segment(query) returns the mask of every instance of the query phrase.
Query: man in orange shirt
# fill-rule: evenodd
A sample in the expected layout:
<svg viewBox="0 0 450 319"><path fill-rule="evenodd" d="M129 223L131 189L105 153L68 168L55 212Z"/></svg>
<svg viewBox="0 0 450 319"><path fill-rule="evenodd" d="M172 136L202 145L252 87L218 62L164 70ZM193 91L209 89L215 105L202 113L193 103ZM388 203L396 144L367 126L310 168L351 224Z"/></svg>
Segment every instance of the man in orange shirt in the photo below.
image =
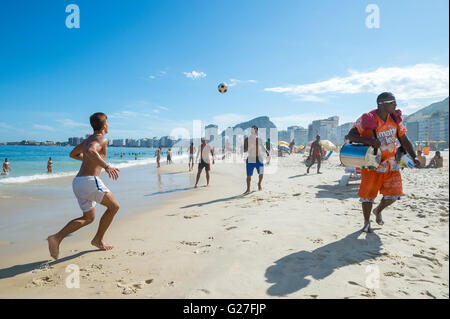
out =
<svg viewBox="0 0 450 319"><path fill-rule="evenodd" d="M351 142L362 143L373 147L381 151L381 163L377 170L373 170L363 169L361 175L361 184L358 194L362 203L362 207L364 218L364 226L362 230L365 232L373 232L370 223L370 216L374 201L379 191L383 196L381 203L372 211L376 217L376 222L380 225L384 224L381 213L384 209L392 204L403 195L401 173L400 175L399 166L395 159L396 149L395 145L398 138L404 150L413 158L416 167L420 165L419 161L411 143L405 134L406 130L405 126L401 123L401 111L396 109L397 104L394 95L389 92L384 92L378 96L377 100L378 108L368 113L364 114L358 119L348 135Z"/></svg>

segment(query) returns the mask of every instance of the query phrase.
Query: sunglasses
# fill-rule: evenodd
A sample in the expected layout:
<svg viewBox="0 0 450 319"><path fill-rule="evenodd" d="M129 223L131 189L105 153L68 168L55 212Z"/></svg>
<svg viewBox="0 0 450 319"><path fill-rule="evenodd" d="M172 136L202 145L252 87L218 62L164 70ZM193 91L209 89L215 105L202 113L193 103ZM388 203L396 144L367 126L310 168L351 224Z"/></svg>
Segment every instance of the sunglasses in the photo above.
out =
<svg viewBox="0 0 450 319"><path fill-rule="evenodd" d="M388 104L396 102L396 100L388 100L386 101L380 102L377 104Z"/></svg>

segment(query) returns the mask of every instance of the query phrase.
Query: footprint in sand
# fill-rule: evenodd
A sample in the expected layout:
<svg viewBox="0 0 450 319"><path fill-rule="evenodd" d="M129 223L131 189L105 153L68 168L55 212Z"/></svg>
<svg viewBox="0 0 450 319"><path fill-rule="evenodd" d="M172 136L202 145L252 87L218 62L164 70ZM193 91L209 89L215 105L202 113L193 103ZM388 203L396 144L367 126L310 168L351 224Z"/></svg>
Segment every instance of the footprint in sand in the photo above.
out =
<svg viewBox="0 0 450 319"><path fill-rule="evenodd" d="M25 288L37 287L52 286L56 286L55 280L49 276L43 276L45 277L36 278L32 279L31 283L27 284Z"/></svg>
<svg viewBox="0 0 450 319"><path fill-rule="evenodd" d="M210 291L206 289L199 289L197 290L201 291L206 294L210 294Z"/></svg>
<svg viewBox="0 0 450 319"><path fill-rule="evenodd" d="M148 253L146 252L140 252L132 250L129 250L125 253L129 256L144 256Z"/></svg>
<svg viewBox="0 0 450 319"><path fill-rule="evenodd" d="M123 294L127 295L136 293L139 290L144 288L146 284L147 285L153 283L153 279L149 279L144 281L136 282L134 283L124 284L122 279L120 280L118 280L117 286L118 288L122 288L122 294Z"/></svg>
<svg viewBox="0 0 450 319"><path fill-rule="evenodd" d="M232 226L225 229L228 231L229 231L229 230L237 228L236 226Z"/></svg>
<svg viewBox="0 0 450 319"><path fill-rule="evenodd" d="M395 272L386 272L385 271L384 276L393 277L397 278L404 277L404 274L403 273Z"/></svg>
<svg viewBox="0 0 450 319"><path fill-rule="evenodd" d="M274 233L272 231L268 230L263 230L264 235L265 234L271 235Z"/></svg>
<svg viewBox="0 0 450 319"><path fill-rule="evenodd" d="M181 241L180 243L184 245L192 246L196 246L201 243L199 242L195 242Z"/></svg>
<svg viewBox="0 0 450 319"><path fill-rule="evenodd" d="M187 215L183 217L186 219L190 219L198 217L201 217L198 215L191 215L189 216Z"/></svg>

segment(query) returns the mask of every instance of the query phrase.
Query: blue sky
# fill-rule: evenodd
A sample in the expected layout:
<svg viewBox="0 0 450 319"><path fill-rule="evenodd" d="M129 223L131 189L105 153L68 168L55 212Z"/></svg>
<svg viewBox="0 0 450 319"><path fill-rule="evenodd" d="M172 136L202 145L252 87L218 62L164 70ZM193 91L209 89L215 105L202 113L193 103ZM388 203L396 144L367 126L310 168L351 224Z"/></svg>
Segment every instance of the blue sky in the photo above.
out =
<svg viewBox="0 0 450 319"><path fill-rule="evenodd" d="M167 1L103 1L97 0L41 1L15 0L2 3L0 13L0 142L28 139L47 140L61 140L89 133L88 118L91 113L101 110L110 116L110 138L147 137L166 135L175 127L192 128L192 120L202 120L204 124L215 123L222 127L267 114L280 129L290 125L306 125L313 120L338 114L342 123L355 120L360 114L373 108L377 94L388 89L397 95L399 107L407 114L448 96L449 21L447 0L419 1L378 1L334 0L324 1L276 0L220 1L213 0ZM72 2L80 7L80 29L68 29L64 23L68 14L64 9ZM366 6L371 3L377 4L380 10L380 28L366 28ZM229 92L223 95L217 93L217 86L221 81L230 84Z"/></svg>

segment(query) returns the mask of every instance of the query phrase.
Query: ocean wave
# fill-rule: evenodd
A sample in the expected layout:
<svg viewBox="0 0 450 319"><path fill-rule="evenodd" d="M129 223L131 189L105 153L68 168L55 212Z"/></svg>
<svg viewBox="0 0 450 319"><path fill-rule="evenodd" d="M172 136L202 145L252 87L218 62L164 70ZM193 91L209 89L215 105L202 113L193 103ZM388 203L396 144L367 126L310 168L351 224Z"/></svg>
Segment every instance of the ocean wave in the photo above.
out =
<svg viewBox="0 0 450 319"><path fill-rule="evenodd" d="M21 184L28 183L33 181L51 179L65 177L70 176L74 176L78 173L75 171L71 171L73 172L65 172L49 174L40 174L27 176L9 177L1 179L0 180L0 184Z"/></svg>
<svg viewBox="0 0 450 319"><path fill-rule="evenodd" d="M79 172L75 171L69 172L62 172L50 174L40 174L24 176L11 177L7 177L0 180L0 184L21 184L28 183L33 181L59 178L71 176L74 176ZM113 167L121 169L126 168L151 165L156 163L156 158L149 158L151 159L133 160L129 160L125 162L119 163L108 163ZM173 161L175 162L180 161L187 157L187 154L177 156L173 156ZM160 162L164 162L162 157Z"/></svg>

